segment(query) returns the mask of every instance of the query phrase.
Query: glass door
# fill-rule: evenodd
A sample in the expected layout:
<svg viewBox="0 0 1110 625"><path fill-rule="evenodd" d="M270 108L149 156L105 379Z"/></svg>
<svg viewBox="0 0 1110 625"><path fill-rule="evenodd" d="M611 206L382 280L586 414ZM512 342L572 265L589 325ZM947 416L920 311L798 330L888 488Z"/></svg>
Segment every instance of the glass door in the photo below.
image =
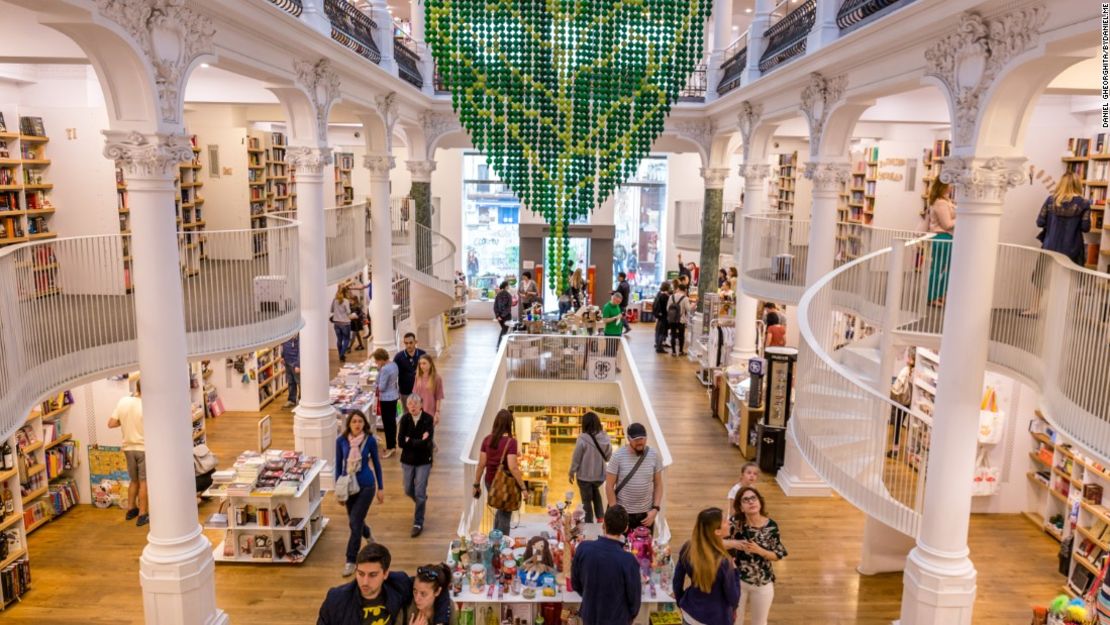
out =
<svg viewBox="0 0 1110 625"><path fill-rule="evenodd" d="M543 281L544 295L544 312L559 312L558 302L560 294L551 289L548 280L549 272L552 266L547 256L548 245L551 238L545 238L543 242L544 248L544 261L543 265L544 273ZM590 263L589 256L589 239L579 238L569 238L570 258L574 260L574 267L582 270L583 279L586 277L588 267Z"/></svg>

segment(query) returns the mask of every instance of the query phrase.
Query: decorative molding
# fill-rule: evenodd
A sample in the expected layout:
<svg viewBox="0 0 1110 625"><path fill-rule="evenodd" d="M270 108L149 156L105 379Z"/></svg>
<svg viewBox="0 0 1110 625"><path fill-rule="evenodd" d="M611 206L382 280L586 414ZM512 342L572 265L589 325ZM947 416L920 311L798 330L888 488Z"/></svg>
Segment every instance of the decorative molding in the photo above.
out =
<svg viewBox="0 0 1110 625"><path fill-rule="evenodd" d="M727 168L701 168L700 173L704 180L704 185L706 189L723 189L730 170Z"/></svg>
<svg viewBox="0 0 1110 625"><path fill-rule="evenodd" d="M746 100L740 103L740 112L738 115L738 126L742 136L742 154L745 162L749 161L751 141L754 131L762 117L763 109L763 105L759 103L754 104Z"/></svg>
<svg viewBox="0 0 1110 625"><path fill-rule="evenodd" d="M103 154L123 170L126 177L135 179L163 177L172 179L177 173L180 163L192 160L193 156L192 145L188 136L181 134L162 133L146 134L133 131L110 131L103 131L106 141Z"/></svg>
<svg viewBox="0 0 1110 625"><path fill-rule="evenodd" d="M770 165L766 164L741 164L739 170L739 174L745 181L746 186L762 185L766 179L770 176Z"/></svg>
<svg viewBox="0 0 1110 625"><path fill-rule="evenodd" d="M711 119L703 119L699 120L683 120L675 121L672 126L675 133L682 136L695 143L703 149L707 157L711 151L713 138L715 130L715 126Z"/></svg>
<svg viewBox="0 0 1110 625"><path fill-rule="evenodd" d="M810 135L810 153L813 158L819 155L823 132L829 113L833 107L842 97L847 85L847 79L844 75L828 79L816 71L809 75L809 84L801 91L801 109L805 114L808 122Z"/></svg>
<svg viewBox="0 0 1110 625"><path fill-rule="evenodd" d="M332 149L327 147L321 148L302 146L290 146L286 152L286 160L298 174L319 175L323 173L323 169L334 162Z"/></svg>
<svg viewBox="0 0 1110 625"><path fill-rule="evenodd" d="M851 164L846 162L826 162L816 161L805 163L803 173L805 177L813 182L814 191L820 193L839 192L841 185L848 180L851 169Z"/></svg>
<svg viewBox="0 0 1110 625"><path fill-rule="evenodd" d="M369 170L372 178L383 178L388 180L390 171L395 167L395 161L394 157L390 155L374 154L365 154L363 161L364 167Z"/></svg>
<svg viewBox="0 0 1110 625"><path fill-rule="evenodd" d="M994 157L986 159L967 159L960 157L947 157L939 177L942 182L956 186L961 207L964 201L980 203L1001 204L1008 190L1024 182L1027 178L1022 170L1026 158L1006 158Z"/></svg>
<svg viewBox="0 0 1110 625"><path fill-rule="evenodd" d="M925 51L926 75L937 78L946 88L953 107L953 139L957 146L972 145L975 140L975 131L985 102L983 97L1009 61L1035 46L1041 28L1047 19L1047 12L1042 4L994 18L987 19L974 12L965 12L953 34L945 36Z"/></svg>
<svg viewBox="0 0 1110 625"><path fill-rule="evenodd" d="M406 166L411 175L411 182L430 183L432 174L436 169L436 162L431 160L426 161L406 161Z"/></svg>
<svg viewBox="0 0 1110 625"><path fill-rule="evenodd" d="M184 89L189 67L201 56L214 53L212 38L215 32L211 19L185 6L185 0L97 0L97 7L100 14L120 25L134 40L152 67L162 123L177 125L182 123Z"/></svg>
<svg viewBox="0 0 1110 625"><path fill-rule="evenodd" d="M316 118L316 131L317 139L320 145L326 145L328 134L328 120L331 108L340 95L340 78L333 68L330 60L322 58L315 62L298 59L294 59L294 68L297 74L296 83L304 92L312 104Z"/></svg>
<svg viewBox="0 0 1110 625"><path fill-rule="evenodd" d="M398 107L396 103L396 92L389 92L388 94L375 97L375 107L378 111L384 123L386 134L386 144L387 152L392 153L392 146L393 134L395 125L399 118Z"/></svg>
<svg viewBox="0 0 1110 625"><path fill-rule="evenodd" d="M457 117L451 113L442 113L429 110L425 110L420 117L420 121L425 136L425 140L428 146L434 146L439 139L449 133L462 130L462 126Z"/></svg>

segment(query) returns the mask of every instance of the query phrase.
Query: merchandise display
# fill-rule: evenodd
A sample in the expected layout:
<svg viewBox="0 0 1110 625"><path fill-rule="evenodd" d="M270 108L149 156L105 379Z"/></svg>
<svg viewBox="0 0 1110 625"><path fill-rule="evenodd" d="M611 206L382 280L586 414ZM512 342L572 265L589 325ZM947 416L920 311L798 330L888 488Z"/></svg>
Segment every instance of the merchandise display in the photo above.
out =
<svg viewBox="0 0 1110 625"><path fill-rule="evenodd" d="M336 377L331 380L329 391L329 400L337 410L339 422L338 427L342 430L346 417L351 411L357 410L369 417L376 414L376 427L381 427L382 423L377 405L377 386L378 370L372 359L361 363L349 362L342 364Z"/></svg>
<svg viewBox="0 0 1110 625"><path fill-rule="evenodd" d="M323 460L294 451L268 450L263 453L248 451L241 453L231 468L216 471L212 476L213 484L203 495L210 497L219 497L226 501L220 512L210 515L204 523L205 529L224 531L224 540L212 551L216 562L296 563L304 560L328 524L328 519L321 511L323 495L320 484L320 474L325 464Z"/></svg>

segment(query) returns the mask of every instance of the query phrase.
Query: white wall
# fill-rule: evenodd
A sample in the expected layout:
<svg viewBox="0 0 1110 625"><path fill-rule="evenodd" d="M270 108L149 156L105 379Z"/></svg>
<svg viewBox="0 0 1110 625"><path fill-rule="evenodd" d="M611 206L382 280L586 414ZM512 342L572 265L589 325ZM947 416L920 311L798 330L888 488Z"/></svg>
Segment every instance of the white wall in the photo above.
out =
<svg viewBox="0 0 1110 625"><path fill-rule="evenodd" d="M999 410L1005 418L1003 439L999 444L988 448L988 465L1000 469L999 490L995 495L972 498L972 513L1018 513L1026 508L1026 496L1027 486L1026 469L1029 465L1027 437L1028 424L1035 416L1039 395L1034 389L1008 376L988 370L985 376L984 385L993 387L997 393Z"/></svg>

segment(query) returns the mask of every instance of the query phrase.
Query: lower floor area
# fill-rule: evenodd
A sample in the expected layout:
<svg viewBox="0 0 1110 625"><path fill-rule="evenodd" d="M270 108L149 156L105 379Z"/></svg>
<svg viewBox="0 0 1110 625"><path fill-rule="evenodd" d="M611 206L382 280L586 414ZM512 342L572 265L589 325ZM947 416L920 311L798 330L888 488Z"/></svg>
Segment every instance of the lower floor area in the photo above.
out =
<svg viewBox="0 0 1110 625"><path fill-rule="evenodd" d="M786 498L769 475L758 485L766 497L769 516L778 522L789 556L776 565L777 582L770 622L783 625L849 623L885 625L898 618L902 589L901 573L862 576L857 573L865 516L841 498ZM0 616L5 623L144 623L137 562L147 535L117 508L104 510L82 505L36 531L29 539L34 587L23 599ZM458 456L486 401L482 395L495 358L498 327L493 321L475 321L450 333L450 347L436 365L444 379L446 398L437 435L439 448L429 481L427 518L422 536L410 538L413 503L402 493L399 457L384 460L385 503L372 505L368 519L375 537L393 551L393 569L414 572L417 566L443 559L470 493L460 491L462 464ZM744 460L719 421L710 417L709 398L688 360L654 353L650 324L636 324L628 339L675 463L665 471L665 511L673 533L673 550L688 537L698 510L723 504ZM979 574L974 623L1027 623L1032 605L1045 603L1061 592L1065 580L1057 571L1058 544L1020 515L975 515L968 544ZM216 570L218 604L237 623L313 623L326 590L345 581L341 576L347 535L345 513L332 497L325 498L324 509L331 522L305 562L295 565L219 563ZM293 415L275 400L262 413L228 412L207 422L208 444L226 468L242 450L256 448L258 416L272 415L273 448L293 448ZM216 501L200 505L199 519L218 511ZM363 358L367 352L354 351L352 358ZM219 531L208 536L219 543Z"/></svg>

